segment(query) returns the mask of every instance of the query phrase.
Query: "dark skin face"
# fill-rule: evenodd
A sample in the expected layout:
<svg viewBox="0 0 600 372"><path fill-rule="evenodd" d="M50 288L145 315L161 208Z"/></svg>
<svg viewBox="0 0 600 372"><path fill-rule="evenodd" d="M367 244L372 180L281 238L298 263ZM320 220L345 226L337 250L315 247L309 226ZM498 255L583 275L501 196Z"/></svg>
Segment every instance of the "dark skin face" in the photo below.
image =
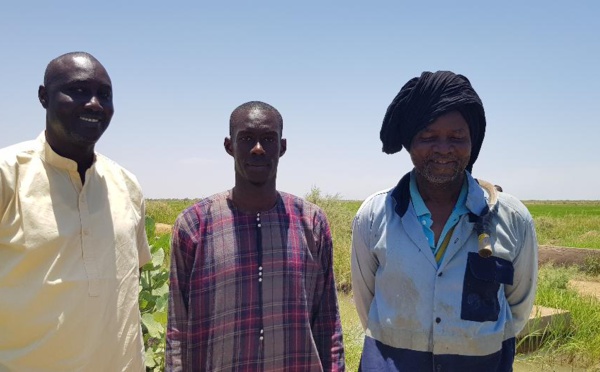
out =
<svg viewBox="0 0 600 372"><path fill-rule="evenodd" d="M112 97L112 86L110 78L103 66L95 59L85 56L67 56L49 66L46 84L39 87L38 96L41 104L46 110L46 138L52 149L60 155L71 159L78 163L78 170L83 182L86 170L91 166L94 156L94 146L109 125L114 112Z"/></svg>
<svg viewBox="0 0 600 372"><path fill-rule="evenodd" d="M460 187L464 178L464 171L469 161L471 152L471 143L469 125L458 111L453 111L439 117L425 128L416 134L411 143L410 152L411 158L417 172L417 176L421 183L433 187L440 185L449 186L457 183Z"/></svg>
<svg viewBox="0 0 600 372"><path fill-rule="evenodd" d="M277 194L276 189L276 177L279 158L285 154L287 144L285 139L281 138L281 125L276 115L269 111L258 109L253 109L242 111L234 115L231 137L225 138L224 145L226 152L234 158L235 170L235 185L233 191L233 200L237 207L250 211L258 211L270 209L275 203Z"/></svg>
<svg viewBox="0 0 600 372"><path fill-rule="evenodd" d="M470 159L471 151L471 141L468 123L458 111L452 111L439 117L425 128L414 136L409 152L416 171L416 180L419 191L432 215L433 222L432 229L437 240L457 200L465 178L465 169Z"/></svg>

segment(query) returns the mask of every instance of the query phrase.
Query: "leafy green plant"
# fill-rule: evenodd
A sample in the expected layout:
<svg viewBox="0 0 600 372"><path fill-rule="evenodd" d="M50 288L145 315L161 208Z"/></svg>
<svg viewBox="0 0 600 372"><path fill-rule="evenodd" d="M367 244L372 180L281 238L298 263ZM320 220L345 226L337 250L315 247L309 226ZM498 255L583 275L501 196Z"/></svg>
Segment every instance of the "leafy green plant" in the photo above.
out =
<svg viewBox="0 0 600 372"><path fill-rule="evenodd" d="M169 267L167 258L170 250L170 235L155 237L155 221L151 218L146 216L146 229L153 259L141 269L139 303L141 315L143 336L146 352L146 366L148 371L160 371L164 370L165 335L167 319Z"/></svg>

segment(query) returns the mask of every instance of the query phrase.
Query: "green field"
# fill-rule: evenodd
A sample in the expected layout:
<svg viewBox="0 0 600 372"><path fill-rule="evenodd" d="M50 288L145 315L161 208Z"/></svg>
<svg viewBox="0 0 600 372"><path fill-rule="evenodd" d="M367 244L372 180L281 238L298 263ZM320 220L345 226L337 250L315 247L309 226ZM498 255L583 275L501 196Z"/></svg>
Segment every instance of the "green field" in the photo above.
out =
<svg viewBox="0 0 600 372"><path fill-rule="evenodd" d="M525 204L534 218L539 245L547 245L582 248L600 248L600 201L525 201ZM332 228L340 231L342 235L349 233L352 219L362 202L341 200L336 196L323 196L317 188L305 196L310 200L320 205L328 215ZM194 203L198 199L161 199L161 200L147 200L147 215L151 216L157 223L173 224L178 214L184 209Z"/></svg>
<svg viewBox="0 0 600 372"><path fill-rule="evenodd" d="M586 273L572 269L548 267L541 268L536 304L569 310L572 315L571 325L567 328L557 325L550 331L538 352L531 355L519 355L519 359L532 360L542 364L562 362L586 368L594 368L600 357L600 302L587 298L581 298L566 286L568 280L574 278L600 281L600 262L589 262L589 269ZM341 200L338 196L322 195L319 189L314 189L304 197L323 208L329 220L334 244L334 270L338 287L341 315L343 324L347 366L349 371L356 370L360 357L363 335L352 301L350 266L351 222L362 202ZM600 248L600 202L549 202L531 201L525 203L533 215L540 245L547 245L588 248ZM154 237L153 229L149 234L155 259L153 265L145 267L145 286L141 293L143 304L141 303L146 343L151 362L155 362L154 370L161 370L162 356L164 349L164 325L166 321L166 306L165 277L168 273L169 236ZM177 215L184 209L193 204L196 200L147 200L147 216L156 223L173 224Z"/></svg>
<svg viewBox="0 0 600 372"><path fill-rule="evenodd" d="M533 201L525 203L533 217L535 222L538 239L540 245L548 245L583 248L600 248L600 202L595 201L575 202L548 202Z"/></svg>

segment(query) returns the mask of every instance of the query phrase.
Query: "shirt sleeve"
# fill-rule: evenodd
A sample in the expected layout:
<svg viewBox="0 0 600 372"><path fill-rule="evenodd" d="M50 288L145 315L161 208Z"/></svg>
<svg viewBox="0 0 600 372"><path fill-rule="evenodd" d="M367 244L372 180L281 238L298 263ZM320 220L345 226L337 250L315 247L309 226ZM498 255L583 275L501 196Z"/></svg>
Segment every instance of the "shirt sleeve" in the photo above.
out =
<svg viewBox="0 0 600 372"><path fill-rule="evenodd" d="M165 359L166 367L166 371L181 371L186 370L188 365L187 360L188 318L189 280L193 259L194 243L191 238L190 227L191 226L189 218L184 214L178 218L173 228L171 246L170 284Z"/></svg>
<svg viewBox="0 0 600 372"><path fill-rule="evenodd" d="M534 302L537 282L538 266L538 245L533 220L529 215L529 219L525 223L525 228L523 240L523 244L518 254L513 261L514 271L513 285L505 286L505 294L510 307L514 323L514 331L516 336L524 327L529 318Z"/></svg>
<svg viewBox="0 0 600 372"><path fill-rule="evenodd" d="M324 215L320 211L320 232L317 243L320 244L322 266L324 270L321 300L318 302L316 310L313 314L314 321L312 327L313 336L317 345L318 350L322 365L324 371L344 371L345 367L343 341L341 322L339 311L333 267L333 244L330 229L327 221Z"/></svg>
<svg viewBox="0 0 600 372"><path fill-rule="evenodd" d="M370 249L369 240L369 215L367 209L363 206L359 210L353 222L352 233L352 253L351 262L352 288L355 304L363 329L367 330L369 309L373 300L375 287L375 277L378 266L378 261Z"/></svg>

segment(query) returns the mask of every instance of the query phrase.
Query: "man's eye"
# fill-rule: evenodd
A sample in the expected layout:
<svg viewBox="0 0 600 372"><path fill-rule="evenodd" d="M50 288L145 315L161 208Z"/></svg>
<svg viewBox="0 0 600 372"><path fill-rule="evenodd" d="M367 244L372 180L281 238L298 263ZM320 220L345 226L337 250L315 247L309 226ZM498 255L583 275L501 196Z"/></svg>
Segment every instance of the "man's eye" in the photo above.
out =
<svg viewBox="0 0 600 372"><path fill-rule="evenodd" d="M108 91L110 92L100 92L99 95L101 98L107 99L110 99L112 96L112 92Z"/></svg>
<svg viewBox="0 0 600 372"><path fill-rule="evenodd" d="M271 143L275 141L275 137L272 137L271 136L263 138L264 141L268 143Z"/></svg>
<svg viewBox="0 0 600 372"><path fill-rule="evenodd" d="M68 92L74 94L80 94L84 93L85 90L83 88L79 87L72 87L68 89Z"/></svg>
<svg viewBox="0 0 600 372"><path fill-rule="evenodd" d="M241 141L248 142L252 141L252 138L249 136L243 136L239 138L240 140Z"/></svg>

